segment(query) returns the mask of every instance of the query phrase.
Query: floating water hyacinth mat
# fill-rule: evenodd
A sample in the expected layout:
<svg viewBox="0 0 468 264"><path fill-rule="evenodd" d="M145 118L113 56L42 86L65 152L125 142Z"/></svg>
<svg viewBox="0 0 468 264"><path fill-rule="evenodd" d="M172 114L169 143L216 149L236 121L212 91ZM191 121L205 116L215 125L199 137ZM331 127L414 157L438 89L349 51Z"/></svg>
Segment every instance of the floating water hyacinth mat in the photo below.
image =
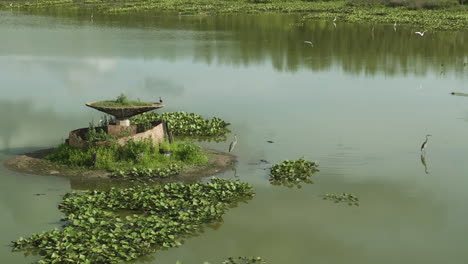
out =
<svg viewBox="0 0 468 264"><path fill-rule="evenodd" d="M266 261L264 260L260 257L239 257L235 258L231 257L221 263L224 264L266 264Z"/></svg>
<svg viewBox="0 0 468 264"><path fill-rule="evenodd" d="M314 162L308 161L301 158L297 160L286 160L271 167L270 172L270 182L275 185L283 185L292 187L297 184L304 183L312 183L311 179L310 179L313 174L319 171L317 168L319 165Z"/></svg>
<svg viewBox="0 0 468 264"><path fill-rule="evenodd" d="M359 206L359 201L358 197L352 194L347 193L337 194L328 194L328 193L323 196L324 201L325 200L330 200L336 203L346 203L350 206L356 205L354 206Z"/></svg>
<svg viewBox="0 0 468 264"><path fill-rule="evenodd" d="M221 264L266 264L267 262L263 259L260 257L239 257L233 258L235 257L229 257L229 258L222 262ZM178 261L177 260L176 264L183 264L182 262ZM210 264L209 262L205 262L202 264Z"/></svg>
<svg viewBox="0 0 468 264"><path fill-rule="evenodd" d="M106 191L89 191L81 193L68 193L58 207L65 215L64 219L65 223L63 228L32 235L27 239L21 238L13 242L13 250L30 250L40 254L43 258L37 263L115 263L132 260L164 248L169 248L181 245L182 239L201 231L203 224L219 221L228 207L233 206L237 202L251 198L254 194L250 184L214 178L207 183L171 183L155 186L143 186L135 188L113 189Z"/></svg>
<svg viewBox="0 0 468 264"><path fill-rule="evenodd" d="M147 113L141 114L132 118L132 123L135 124L145 125L158 120L165 120L174 136L187 136L210 137L222 137L231 131L226 127L231 124L219 118L215 117L210 119L206 119L200 115L192 113L180 112L168 112L160 114L152 112L153 113Z"/></svg>

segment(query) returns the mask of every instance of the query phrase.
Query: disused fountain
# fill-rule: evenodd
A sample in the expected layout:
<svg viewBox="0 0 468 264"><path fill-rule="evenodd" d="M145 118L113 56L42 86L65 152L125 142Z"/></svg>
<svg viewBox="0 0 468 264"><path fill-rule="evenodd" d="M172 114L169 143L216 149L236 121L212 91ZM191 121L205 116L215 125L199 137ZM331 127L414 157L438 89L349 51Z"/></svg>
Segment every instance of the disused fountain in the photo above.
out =
<svg viewBox="0 0 468 264"><path fill-rule="evenodd" d="M154 121L149 125L143 126L130 123L130 118L137 115L164 107L163 103L145 103L128 101L122 94L123 99L119 101L120 96L116 101L106 101L85 103L87 106L114 117L116 122L101 124L95 128L91 126L87 128L82 128L74 130L69 133L69 137L67 141L70 146L81 147L86 147L94 145L105 145L110 144L111 140L103 140L93 141L89 140L90 129L96 129L103 133L106 133L109 138L121 145L125 145L130 140L140 141L141 140L149 139L156 144L162 143L167 132L167 126L161 121Z"/></svg>

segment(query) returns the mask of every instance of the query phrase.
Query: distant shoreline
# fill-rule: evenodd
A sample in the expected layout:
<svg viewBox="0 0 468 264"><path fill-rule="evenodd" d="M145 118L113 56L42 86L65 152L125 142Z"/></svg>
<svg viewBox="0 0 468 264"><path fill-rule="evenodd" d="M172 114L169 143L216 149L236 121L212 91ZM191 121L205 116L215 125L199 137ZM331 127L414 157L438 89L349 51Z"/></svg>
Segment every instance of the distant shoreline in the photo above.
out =
<svg viewBox="0 0 468 264"><path fill-rule="evenodd" d="M298 0L219 0L215 1L209 0L162 0L153 2L140 0L129 2L100 2L92 1L85 3L68 0L40 0L28 2L20 1L8 1L0 0L0 10L7 10L23 12L28 14L66 16L77 14L89 13L90 17L96 18L101 14L109 15L116 14L125 14L132 15L144 13L172 12L176 15L211 15L233 13L294 13L303 15L303 21L315 19L329 20L331 24L336 16L335 23L346 22L374 24L404 25L417 27L417 31L446 30L468 30L468 5L451 5L447 7L440 7L433 9L413 9L406 7L392 7L379 4L354 4L349 1L313 2Z"/></svg>

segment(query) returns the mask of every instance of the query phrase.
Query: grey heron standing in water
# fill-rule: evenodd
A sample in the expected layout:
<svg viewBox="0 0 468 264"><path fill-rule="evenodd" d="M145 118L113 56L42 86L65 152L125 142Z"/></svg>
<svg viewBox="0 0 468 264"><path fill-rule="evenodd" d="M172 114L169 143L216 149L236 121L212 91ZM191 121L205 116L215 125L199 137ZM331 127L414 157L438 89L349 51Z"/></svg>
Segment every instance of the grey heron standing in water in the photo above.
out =
<svg viewBox="0 0 468 264"><path fill-rule="evenodd" d="M237 137L238 136L234 135L234 141L231 142L229 146L229 152L231 152L235 147L237 143Z"/></svg>
<svg viewBox="0 0 468 264"><path fill-rule="evenodd" d="M433 136L429 134L427 134L426 137L426 139L421 146L421 152L425 154L425 150L427 147L428 141L428 137Z"/></svg>

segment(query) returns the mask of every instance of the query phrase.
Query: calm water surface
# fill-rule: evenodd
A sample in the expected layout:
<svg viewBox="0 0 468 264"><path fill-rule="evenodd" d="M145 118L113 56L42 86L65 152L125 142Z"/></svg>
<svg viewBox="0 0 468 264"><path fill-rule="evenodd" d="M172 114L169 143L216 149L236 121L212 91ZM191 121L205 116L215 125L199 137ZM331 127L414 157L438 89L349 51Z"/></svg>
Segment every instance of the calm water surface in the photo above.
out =
<svg viewBox="0 0 468 264"><path fill-rule="evenodd" d="M168 111L182 110L210 116L216 115L231 122L240 142L234 153L238 155L237 176L254 185L257 195L253 200L229 211L218 228L209 228L200 236L188 239L183 246L154 254L140 262L160 264L175 263L178 259L186 263L219 262L227 256L252 255L264 256L270 264L337 263L369 264L380 263L467 263L468 174L468 98L449 95L451 91L468 92L468 32L429 32L422 38L414 34L420 28L397 28L396 33L392 26L359 25L338 23L336 28L328 21L301 23L299 17L274 15L201 17L155 16L102 18L95 16L93 21L87 16L64 18L31 16L0 12L0 161L15 154L59 144L73 128L86 127L89 121L99 119L99 113L84 107L84 102L115 97L123 92L131 97L151 100L163 96ZM9 241L56 227L61 216L57 208L63 194L77 187L67 179L14 173L1 166L0 171L0 263L29 263L38 258L10 252ZM275 163L285 159L295 159L301 157L319 161L321 170L314 178L314 184L295 189L269 185L266 165L252 165L262 159ZM321 199L320 195L328 192L349 192L361 198L361 207L338 205ZM421 161L419 148L426 134L432 134L426 156L427 172ZM226 150L228 143L203 143L218 150ZM234 172L229 170L223 177L234 178ZM304 40L313 40L314 46L304 44Z"/></svg>

